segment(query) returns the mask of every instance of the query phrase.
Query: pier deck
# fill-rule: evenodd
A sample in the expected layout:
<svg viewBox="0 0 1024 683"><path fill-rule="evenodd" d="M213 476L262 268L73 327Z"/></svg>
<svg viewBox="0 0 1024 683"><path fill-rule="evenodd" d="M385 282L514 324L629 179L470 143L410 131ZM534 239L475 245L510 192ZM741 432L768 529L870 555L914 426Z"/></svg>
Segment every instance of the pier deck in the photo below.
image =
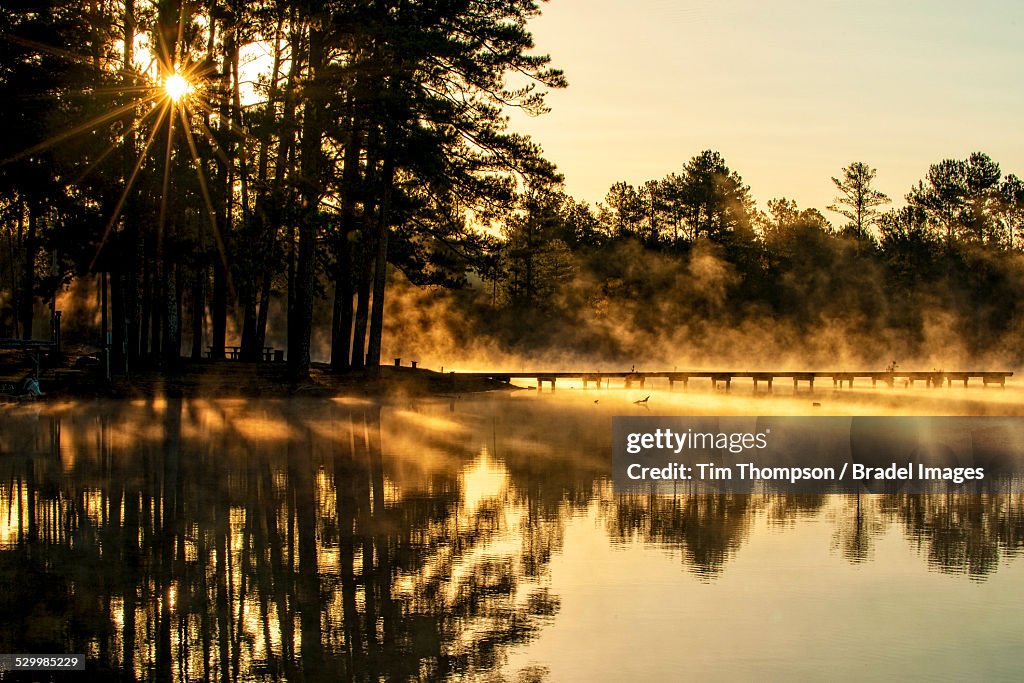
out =
<svg viewBox="0 0 1024 683"><path fill-rule="evenodd" d="M510 383L513 379L535 379L539 388L548 382L553 390L558 379L581 380L585 389L592 383L598 388L610 387L612 380L621 381L627 389L637 385L643 389L650 380L667 379L669 390L678 382L686 388L691 380L709 380L713 388L723 387L728 392L734 379L751 379L756 392L762 382L770 392L776 380L792 380L794 389L799 389L802 383L812 390L816 380L832 380L832 387L853 387L855 380L870 380L872 386L882 383L891 388L901 383L911 387L917 382L923 382L929 387L951 386L955 382L962 382L966 388L970 380L980 381L983 386L995 385L1005 387L1006 379L1015 373L1007 371L755 371L630 371L624 372L602 371L547 372L541 371L497 372L451 372L452 376L493 379Z"/></svg>

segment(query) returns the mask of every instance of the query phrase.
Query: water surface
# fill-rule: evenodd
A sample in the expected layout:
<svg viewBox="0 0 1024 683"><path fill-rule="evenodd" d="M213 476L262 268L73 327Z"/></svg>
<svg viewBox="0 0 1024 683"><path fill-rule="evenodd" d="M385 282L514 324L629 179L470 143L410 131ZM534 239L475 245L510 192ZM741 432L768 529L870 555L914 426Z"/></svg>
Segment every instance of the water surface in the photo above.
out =
<svg viewBox="0 0 1024 683"><path fill-rule="evenodd" d="M391 402L383 406L359 401L194 401L106 402L12 407L0 416L0 653L85 652L94 678L132 680L407 680L463 677L505 680L972 678L1015 678L1024 667L1020 635L1024 630L1024 501L1017 495L949 496L615 495L610 486L610 416L640 411L633 392L560 390L556 393ZM653 393L651 413L832 414L1014 414L1017 403L1012 392L855 392L769 397Z"/></svg>

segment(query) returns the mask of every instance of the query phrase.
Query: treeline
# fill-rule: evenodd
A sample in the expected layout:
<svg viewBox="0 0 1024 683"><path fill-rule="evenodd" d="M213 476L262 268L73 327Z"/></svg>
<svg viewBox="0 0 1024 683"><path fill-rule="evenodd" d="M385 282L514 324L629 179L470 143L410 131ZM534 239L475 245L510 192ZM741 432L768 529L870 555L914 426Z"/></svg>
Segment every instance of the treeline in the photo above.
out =
<svg viewBox="0 0 1024 683"><path fill-rule="evenodd" d="M173 366L190 337L192 358L202 356L206 327L213 358L221 358L234 322L245 359L259 358L274 304L286 318L289 367L296 380L308 373L314 301L333 300L331 361L337 369L379 364L388 261L419 284L459 282L489 246L489 239L469 223L496 219L516 209L517 186L558 180L531 140L508 130L505 112L510 106L541 114L544 91L566 84L545 56L534 55L526 21L539 12L533 0L469 0L417 3L400 0L341 0L330 2L267 0L21 2L7 3L0 21L0 223L4 239L0 336L32 336L35 303L49 302L76 277L93 274L99 278L103 333L110 333L113 367L121 372L154 360Z"/></svg>
<svg viewBox="0 0 1024 683"><path fill-rule="evenodd" d="M595 208L548 187L526 193L519 214L506 225L504 243L484 273L478 296L459 304L477 313L476 324L503 342L505 351L558 352L564 339L589 358L612 361L711 362L721 358L762 365L783 362L872 363L881 367L894 360L966 362L968 357L1020 362L1017 340L1024 329L1021 302L1024 291L1024 184L984 153L938 162L907 192L902 208L888 208L890 199L874 187L875 169L860 161L849 164L833 180L837 198L828 208L842 219L834 224L820 211L781 197L767 202L766 212L757 208L748 187L717 152L705 151L690 159L680 171L636 187L619 181Z"/></svg>
<svg viewBox="0 0 1024 683"><path fill-rule="evenodd" d="M517 0L411 3L404 0L348 0L325 3L276 0L21 2L0 15L0 312L0 336L32 336L40 303L54 305L61 290L96 277L101 340L109 335L113 370L121 373L154 361L172 367L182 355L224 357L228 341L240 343L242 359L257 360L271 335L285 341L292 378L307 375L314 338L337 370L379 366L385 334L398 356L417 344L450 345L445 357L456 362L482 343L506 353L552 351L607 360L709 361L729 357L775 365L785 349L804 361L869 362L882 366L895 359L992 357L1020 362L1024 184L983 153L935 163L897 209L874 185L875 169L856 161L837 174L833 224L821 211L778 197L759 210L744 179L715 151L701 152L674 174L636 186L617 182L596 207L565 195L555 168L529 139L508 129L506 110L543 113L545 91L566 85L547 57L534 55L527 25L539 3ZM415 312L393 287L403 280L417 287L458 291L417 297Z"/></svg>

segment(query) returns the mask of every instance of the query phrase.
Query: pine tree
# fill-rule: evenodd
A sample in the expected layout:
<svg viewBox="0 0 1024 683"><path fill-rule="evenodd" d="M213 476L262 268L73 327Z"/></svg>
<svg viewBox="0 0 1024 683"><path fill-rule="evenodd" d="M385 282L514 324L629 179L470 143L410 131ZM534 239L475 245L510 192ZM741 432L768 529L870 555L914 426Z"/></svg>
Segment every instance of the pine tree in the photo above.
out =
<svg viewBox="0 0 1024 683"><path fill-rule="evenodd" d="M876 224L880 215L877 208L890 202L889 197L871 186L877 171L862 162L853 162L844 168L842 178L832 177L832 181L841 193L827 209L846 217L850 222L846 228L847 232L860 239L867 239L871 237L870 228Z"/></svg>

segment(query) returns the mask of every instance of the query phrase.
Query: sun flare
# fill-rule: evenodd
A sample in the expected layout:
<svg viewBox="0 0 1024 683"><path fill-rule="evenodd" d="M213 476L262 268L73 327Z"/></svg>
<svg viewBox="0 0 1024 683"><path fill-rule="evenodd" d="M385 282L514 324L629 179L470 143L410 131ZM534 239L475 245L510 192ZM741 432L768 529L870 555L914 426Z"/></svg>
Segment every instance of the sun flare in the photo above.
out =
<svg viewBox="0 0 1024 683"><path fill-rule="evenodd" d="M164 89L168 97L173 101L177 102L191 90L191 85L186 78L179 73L175 72L166 78L164 85Z"/></svg>

